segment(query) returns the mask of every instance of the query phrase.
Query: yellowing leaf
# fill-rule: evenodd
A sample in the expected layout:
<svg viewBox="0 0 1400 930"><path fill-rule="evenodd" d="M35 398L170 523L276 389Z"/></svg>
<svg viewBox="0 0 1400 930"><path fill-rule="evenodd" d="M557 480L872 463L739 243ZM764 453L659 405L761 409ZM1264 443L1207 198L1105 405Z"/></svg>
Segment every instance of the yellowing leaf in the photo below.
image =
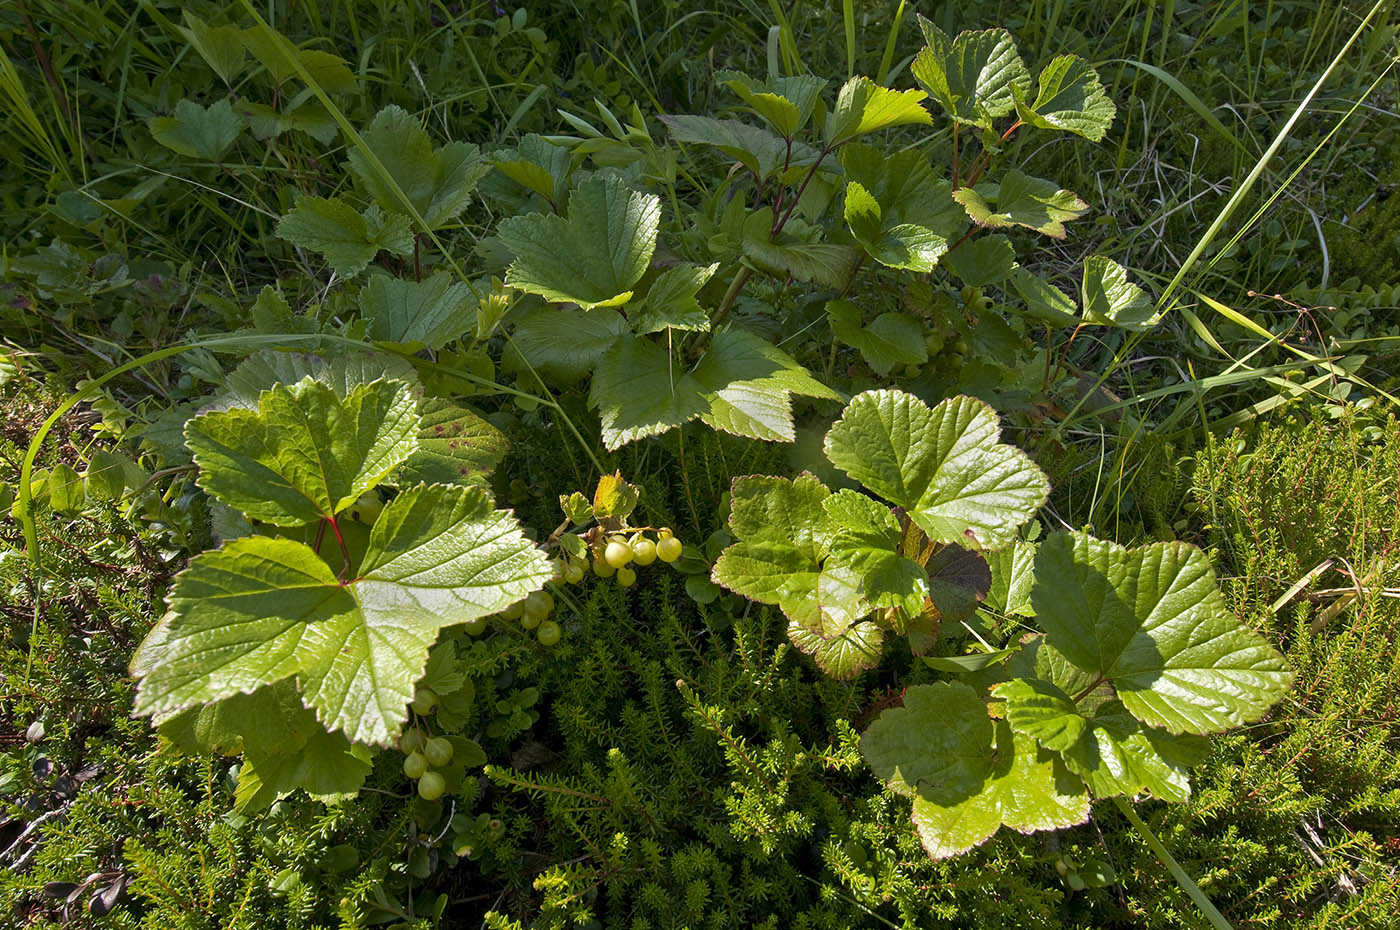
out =
<svg viewBox="0 0 1400 930"><path fill-rule="evenodd" d="M834 148L860 136L889 127L911 124L932 125L932 118L922 104L927 94L917 90L898 91L878 86L867 77L857 76L850 79L839 91L835 105L825 121L825 138L828 149Z"/></svg>

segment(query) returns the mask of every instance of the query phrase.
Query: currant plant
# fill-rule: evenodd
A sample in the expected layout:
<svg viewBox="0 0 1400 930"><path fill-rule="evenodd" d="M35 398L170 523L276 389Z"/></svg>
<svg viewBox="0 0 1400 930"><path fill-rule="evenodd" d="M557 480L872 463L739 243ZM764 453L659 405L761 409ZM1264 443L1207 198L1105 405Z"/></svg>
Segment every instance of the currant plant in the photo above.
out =
<svg viewBox="0 0 1400 930"><path fill-rule="evenodd" d="M521 198L501 200L502 207L525 209L532 195L551 212L509 217L496 228L496 240L513 258L503 283L544 302L509 317L512 339L507 364L565 384L590 377L589 401L601 414L604 444L611 448L700 419L715 429L765 440L792 440L792 398L833 399L833 393L774 343L759 336L751 313L733 313L742 304L770 317L780 303L822 301L833 341L854 348L876 376L900 366L914 373L945 349L962 354L974 338L989 359L1023 351L1024 328L1102 325L1141 330L1156 322L1152 303L1112 258L1092 255L1084 265L1078 301L1019 261L1010 232L1017 229L1059 239L1090 206L1060 185L1010 166L991 179L1017 130L1074 134L1101 141L1116 112L1093 68L1075 55L1058 56L1039 73L1037 88L1004 28L949 36L921 17L926 43L910 69L924 90L893 90L855 76L827 104L821 77L770 75L766 81L728 70L716 76L753 120L689 115L661 116L675 145L715 150L731 164L721 180L707 187L699 214L679 205L674 193L679 159L656 148L639 113L628 126L598 103L609 136L574 115L580 136L550 138L571 148L573 162L538 137L497 154L495 163ZM934 127L929 99L944 113L954 158L941 173L917 145L892 153L870 142L882 129ZM874 281L888 271L934 274L933 282L907 280L901 308L870 312L848 297L861 274ZM639 181L669 189L679 223L677 247L661 242L662 197L636 189ZM1024 381L1037 368L1004 360L1004 373ZM804 318L778 331L793 338L812 325ZM816 290L810 297L783 297L792 283ZM575 163L590 157L601 170L586 177ZM754 276L765 279L754 299L743 295ZM688 177L704 176L708 165L697 161ZM948 297L961 296L962 314ZM1010 328L997 311L1013 315Z"/></svg>
<svg viewBox="0 0 1400 930"><path fill-rule="evenodd" d="M1144 795L1178 803L1190 796L1189 768L1204 758L1204 735L1262 719L1292 681L1283 659L1261 636L1243 627L1226 609L1205 553L1182 542L1161 543L1130 550L1082 533L1054 533L1036 545L1021 534L1045 500L1049 483L1026 454L999 441L997 416L982 402L959 395L930 408L910 394L884 389L856 396L825 437L828 460L865 490L830 490L814 477L740 477L733 482L730 528L737 541L723 552L712 570L715 583L785 613L792 642L831 675L848 678L875 665L896 635L942 679L906 688L900 706L884 709L863 734L861 748L872 769L896 792L912 798L914 823L928 853L936 859L967 851L1005 826L1027 833L1085 822L1093 799ZM938 643L948 641L981 604L1040 628L999 646L978 639L979 650L963 656L927 656Z"/></svg>
<svg viewBox="0 0 1400 930"><path fill-rule="evenodd" d="M559 496L565 519L550 536L546 546L558 548L562 554L557 574L572 585L581 583L590 569L602 578L616 577L619 586L630 587L637 579L635 566L646 567L659 560L667 564L676 562L684 552L684 545L669 528L640 527L631 524L629 519L639 503L640 496L637 488L625 480L620 472L600 478L591 501L580 492Z"/></svg>
<svg viewBox="0 0 1400 930"><path fill-rule="evenodd" d="M419 779L420 794L442 793L440 768L457 758L481 765L481 749L463 738L421 732L428 715L442 715L450 697L460 702L467 685L449 641L430 653L443 627L470 623L535 594L550 577L549 560L527 539L510 513L495 508L474 470L456 465L471 454L458 439L446 470L434 445L442 436L490 429L473 414L459 409L455 420L422 417L419 408L442 409L423 400L416 380L382 376L386 363L344 357L326 362L276 353L253 357L235 372L222 404L189 420L184 430L202 488L227 510L222 525L246 532L191 560L172 585L168 612L138 649L131 666L138 683L136 713L150 716L177 743L207 751L243 754L238 793L241 804L260 804L300 787L322 797L356 792L375 748L393 745L411 716L405 772ZM349 518L353 511L367 517L366 497L382 486L393 495L368 525ZM426 483L420 476L443 470L457 481ZM269 372L289 370L305 376L267 378ZM255 396L249 384L268 383Z"/></svg>

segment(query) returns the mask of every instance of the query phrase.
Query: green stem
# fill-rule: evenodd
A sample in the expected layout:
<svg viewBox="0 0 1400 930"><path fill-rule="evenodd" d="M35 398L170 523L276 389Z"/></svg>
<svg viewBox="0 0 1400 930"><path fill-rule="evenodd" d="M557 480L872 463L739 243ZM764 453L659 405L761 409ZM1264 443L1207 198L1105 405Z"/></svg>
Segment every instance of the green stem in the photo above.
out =
<svg viewBox="0 0 1400 930"><path fill-rule="evenodd" d="M1233 930L1232 926L1216 908L1205 894L1172 856L1161 841L1135 812L1131 804L1121 797L1113 797L1113 802L1142 837L1159 860L1165 865L1179 885L1216 930Z"/></svg>
<svg viewBox="0 0 1400 930"><path fill-rule="evenodd" d="M814 163L804 178L790 204L780 220L776 219L775 211L775 224L772 229L770 239L774 239L782 230L798 205L801 197L812 179L818 171L826 156L835 150L831 147L823 147Z"/></svg>
<svg viewBox="0 0 1400 930"><path fill-rule="evenodd" d="M713 332L718 325L728 314L747 281L752 275L752 268L745 266L737 273L722 299L721 304L715 316L711 321L710 331Z"/></svg>

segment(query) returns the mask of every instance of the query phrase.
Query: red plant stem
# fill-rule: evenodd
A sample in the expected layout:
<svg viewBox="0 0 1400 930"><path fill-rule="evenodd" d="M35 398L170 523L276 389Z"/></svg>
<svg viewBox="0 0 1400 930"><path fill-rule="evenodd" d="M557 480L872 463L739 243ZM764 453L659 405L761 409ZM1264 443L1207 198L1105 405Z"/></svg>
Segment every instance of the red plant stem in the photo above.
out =
<svg viewBox="0 0 1400 930"><path fill-rule="evenodd" d="M990 151L984 151L978 160L973 172L969 177L966 186L972 187L990 165L991 157ZM1004 143L1023 123L1017 119L1002 135L999 141Z"/></svg>
<svg viewBox="0 0 1400 930"><path fill-rule="evenodd" d="M326 518L336 538L344 562L341 573L342 577L348 574L351 565L351 561L348 549L334 516Z"/></svg>

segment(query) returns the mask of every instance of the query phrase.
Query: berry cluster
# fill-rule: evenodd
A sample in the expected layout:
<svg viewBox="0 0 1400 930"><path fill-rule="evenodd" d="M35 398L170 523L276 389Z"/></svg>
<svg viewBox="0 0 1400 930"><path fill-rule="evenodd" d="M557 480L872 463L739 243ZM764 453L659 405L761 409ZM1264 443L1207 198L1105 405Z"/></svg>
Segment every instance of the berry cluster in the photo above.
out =
<svg viewBox="0 0 1400 930"><path fill-rule="evenodd" d="M636 571L632 566L647 566L658 560L667 563L674 563L683 554L683 545L672 533L671 529L663 528L656 532L655 541L647 537L644 532L638 531L630 537L619 535L612 536L593 550L591 564L593 571L600 577L607 578L616 576L618 584L623 587L630 587L636 580ZM581 565L577 577L582 578Z"/></svg>
<svg viewBox="0 0 1400 930"><path fill-rule="evenodd" d="M420 797L430 801L439 799L447 786L444 776L435 770L449 765L454 755L454 748L450 740L443 737L429 737L415 724L405 731L400 739L400 747L405 754L403 769L405 775L417 781L417 789ZM415 716L426 717L432 713L438 702L438 695L429 688L418 688L411 704Z"/></svg>
<svg viewBox="0 0 1400 930"><path fill-rule="evenodd" d="M518 620L525 631L533 630L537 639L541 645L548 647L556 645L562 637L562 629L556 621L548 619L555 606L554 598L546 591L541 590L532 593L522 601L517 602L501 612L500 616L505 620L514 621Z"/></svg>

